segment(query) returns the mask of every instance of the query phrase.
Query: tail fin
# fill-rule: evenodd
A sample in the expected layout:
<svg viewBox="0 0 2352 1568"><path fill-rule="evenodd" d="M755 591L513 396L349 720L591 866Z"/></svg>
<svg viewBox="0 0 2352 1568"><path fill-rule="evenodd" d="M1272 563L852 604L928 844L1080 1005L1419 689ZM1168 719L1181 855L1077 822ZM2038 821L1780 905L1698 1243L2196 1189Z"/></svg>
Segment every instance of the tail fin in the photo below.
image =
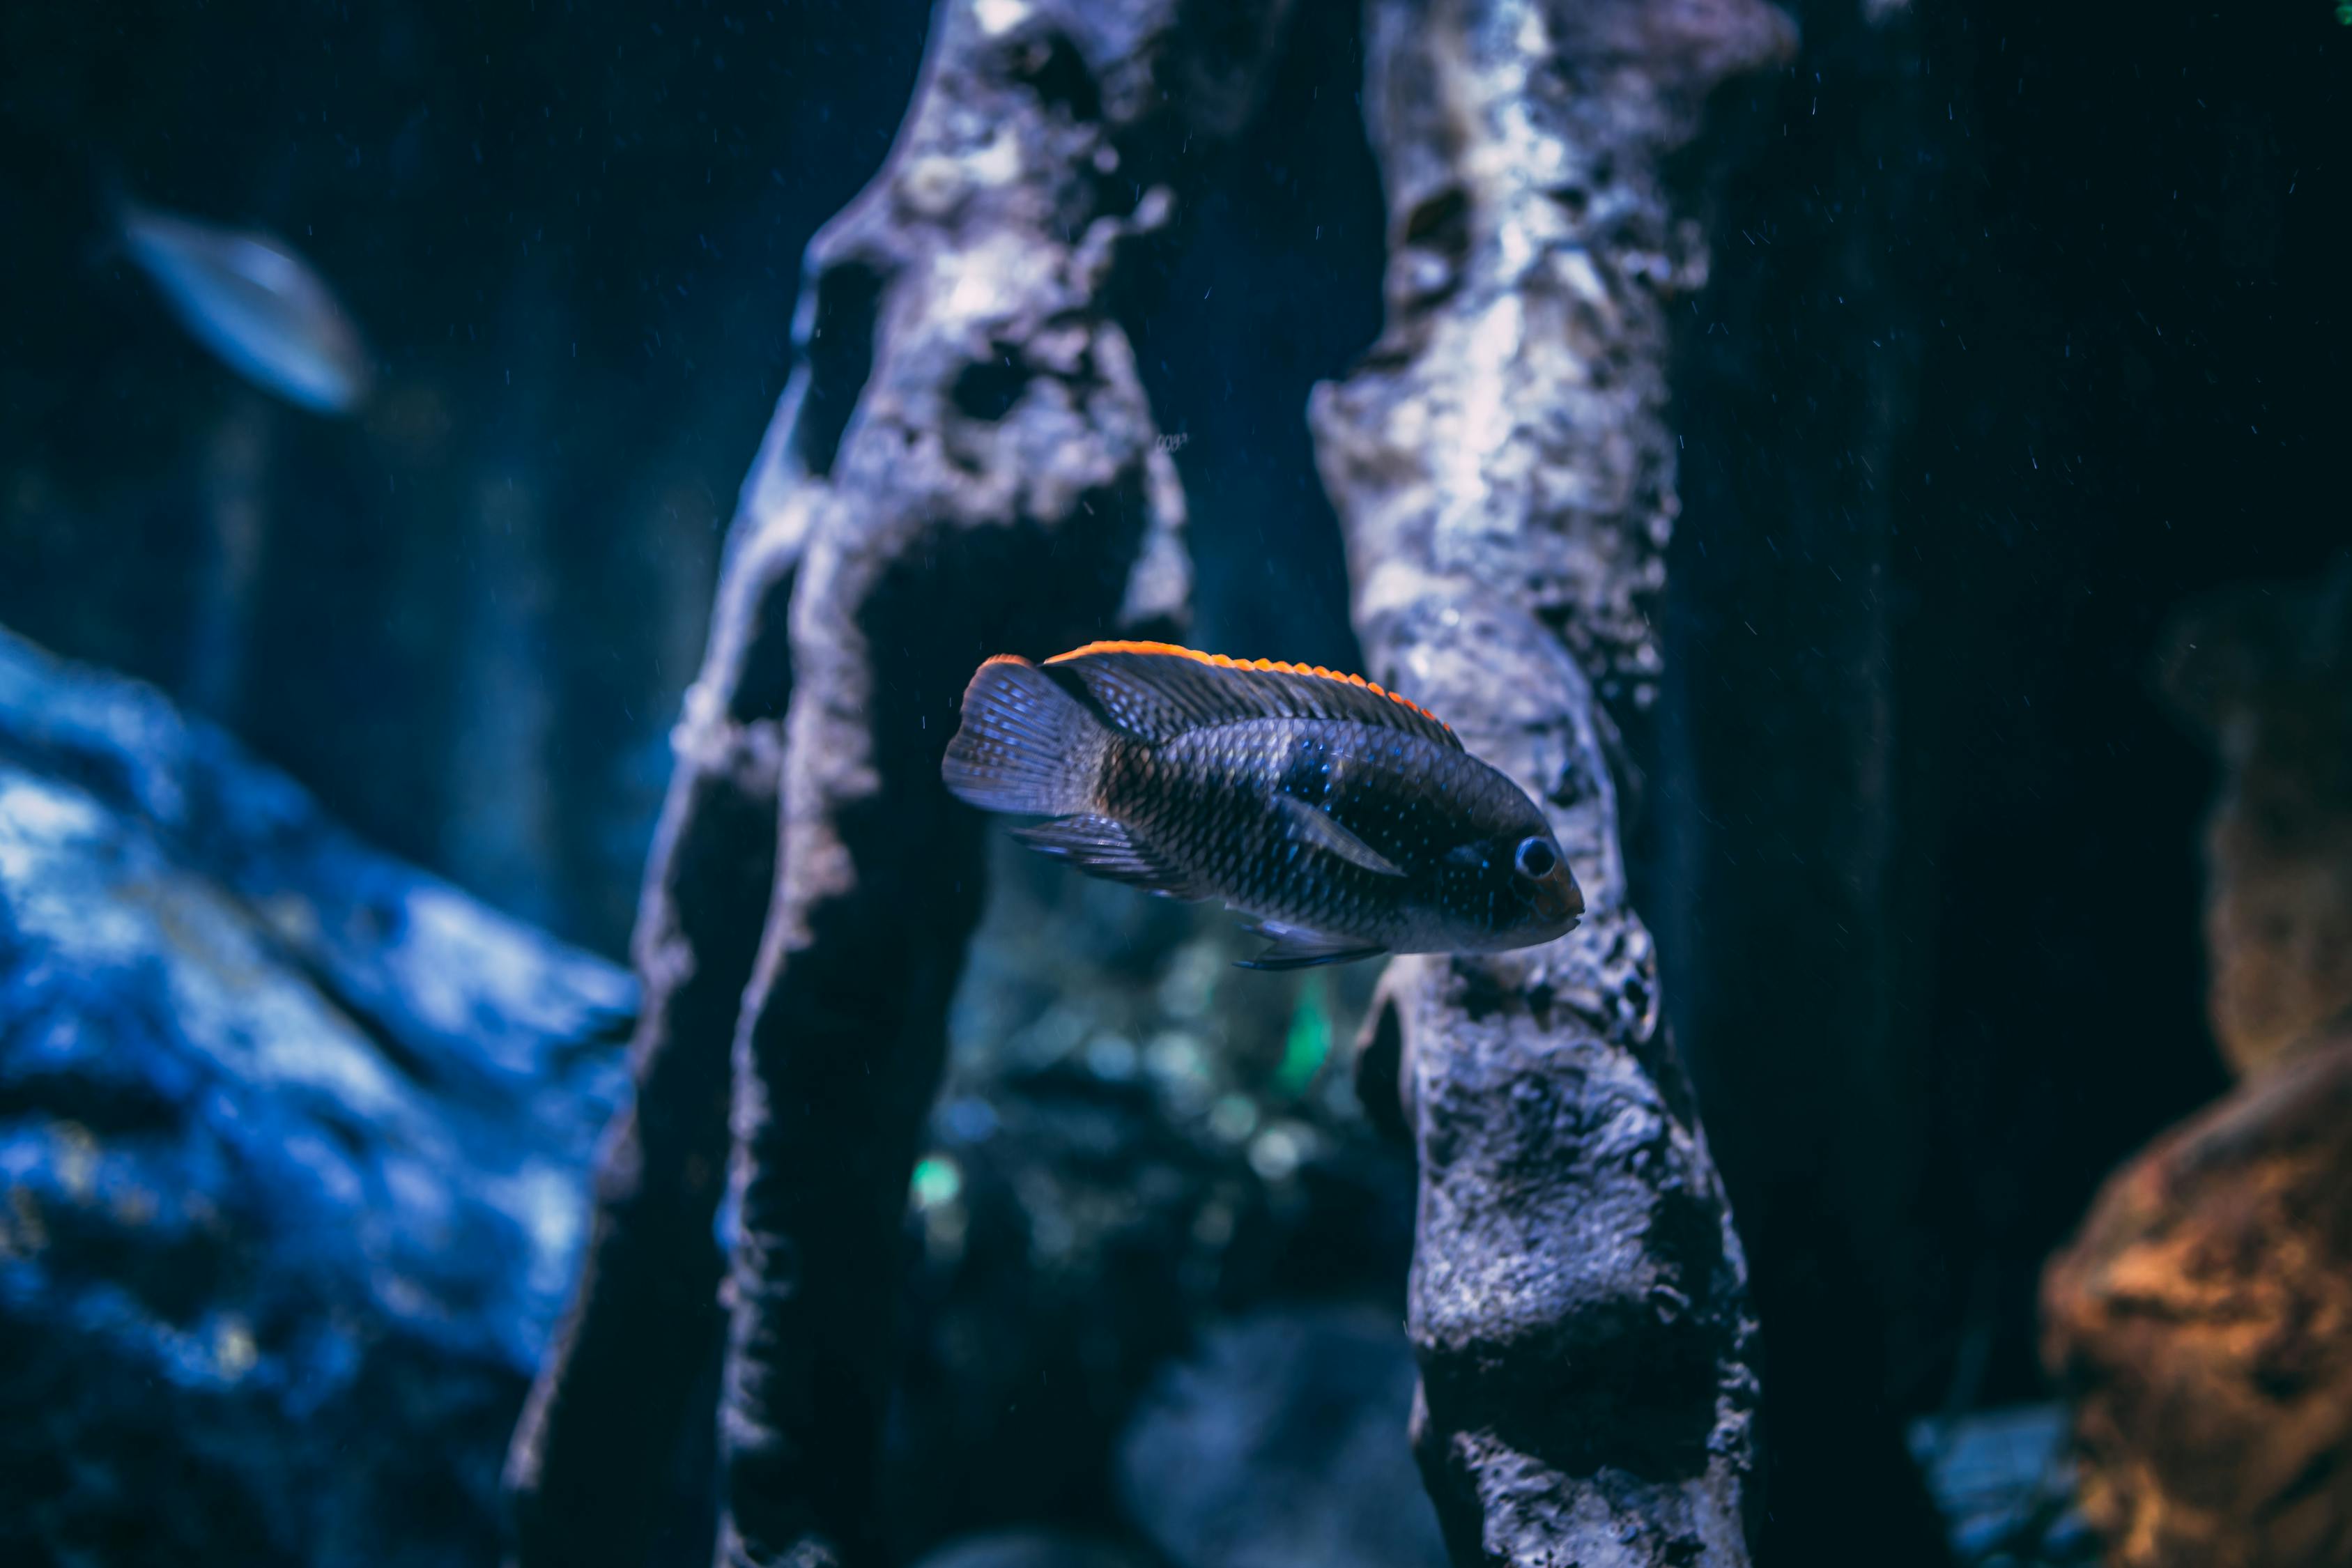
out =
<svg viewBox="0 0 2352 1568"><path fill-rule="evenodd" d="M968 804L986 810L1060 816L1092 811L1096 784L1109 732L1084 705L1034 664L1013 656L997 656L980 666L963 695L961 726L946 751L941 773L948 790Z"/></svg>

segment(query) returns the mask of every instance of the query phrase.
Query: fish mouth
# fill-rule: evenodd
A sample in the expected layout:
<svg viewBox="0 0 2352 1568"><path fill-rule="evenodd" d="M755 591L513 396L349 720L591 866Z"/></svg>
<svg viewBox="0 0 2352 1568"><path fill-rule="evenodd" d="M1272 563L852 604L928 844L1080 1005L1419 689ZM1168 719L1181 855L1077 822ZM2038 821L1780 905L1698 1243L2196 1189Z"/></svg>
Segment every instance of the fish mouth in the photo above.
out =
<svg viewBox="0 0 2352 1568"><path fill-rule="evenodd" d="M1534 907L1538 919L1548 927L1554 927L1561 934L1575 928L1586 908L1580 889L1564 864L1537 885Z"/></svg>

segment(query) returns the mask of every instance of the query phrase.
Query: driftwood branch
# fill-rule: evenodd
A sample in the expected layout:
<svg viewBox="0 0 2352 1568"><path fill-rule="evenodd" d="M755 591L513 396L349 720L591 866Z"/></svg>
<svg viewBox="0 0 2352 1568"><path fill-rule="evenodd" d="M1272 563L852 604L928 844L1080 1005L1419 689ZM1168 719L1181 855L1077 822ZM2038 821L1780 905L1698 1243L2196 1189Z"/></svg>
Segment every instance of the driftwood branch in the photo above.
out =
<svg viewBox="0 0 2352 1568"><path fill-rule="evenodd" d="M731 1320L720 1415L723 1502L719 1559L730 1565L875 1559L874 1471L888 1383L908 1173L942 1066L945 1011L981 902L980 817L949 800L939 770L963 683L985 655L1060 647L1108 626L1171 613L1182 594L1179 491L1109 302L1118 246L1164 213L1168 194L1140 185L1190 132L1236 126L1269 60L1281 7L1239 7L1214 27L1161 4L979 4L943 6L912 108L887 168L811 247L818 297L842 279L870 279L878 303L872 372L831 469L792 602L793 696L788 711L778 880L735 1045L732 1186L740 1216L729 1279Z"/></svg>
<svg viewBox="0 0 2352 1568"><path fill-rule="evenodd" d="M908 1169L940 1069L944 1011L981 900L980 819L947 798L938 771L962 685L981 658L1010 648L1042 654L1111 626L1170 630L1188 596L1180 492L1110 308L1122 242L1162 221L1171 197L1162 183L1185 140L1230 134L1253 109L1287 6L1177 7L1175 3L984 1L942 5L909 115L884 172L812 245L799 333L803 362L747 491L641 912L637 955L649 996L637 1043L638 1111L610 1141L588 1279L516 1443L510 1472L526 1562L641 1562L715 1328L714 1173L730 1105L733 1227L720 1421L722 1562L753 1564L876 1556L873 1478L887 1388Z"/></svg>
<svg viewBox="0 0 2352 1568"><path fill-rule="evenodd" d="M1413 1439L1456 1563L1731 1565L1748 1561L1754 1337L1741 1253L1685 1082L1660 1028L1653 944L1626 900L1614 794L1595 688L1643 709L1662 663L1649 616L1676 505L1664 378L1667 300L1699 285L1706 258L1696 226L1671 219L1658 164L1694 133L1703 100L1718 81L1785 55L1794 40L1785 17L1755 0L1572 6L1533 0L1371 0L1365 106L1391 210L1387 334L1356 375L1319 389L1311 411L1323 475L1342 518L1368 674L1444 712L1470 745L1542 800L1588 893L1583 927L1550 946L1490 959L1412 958L1391 964L1367 1029L1368 1060L1397 1059L1402 1118L1417 1143L1422 1182L1409 1322L1423 1372Z"/></svg>

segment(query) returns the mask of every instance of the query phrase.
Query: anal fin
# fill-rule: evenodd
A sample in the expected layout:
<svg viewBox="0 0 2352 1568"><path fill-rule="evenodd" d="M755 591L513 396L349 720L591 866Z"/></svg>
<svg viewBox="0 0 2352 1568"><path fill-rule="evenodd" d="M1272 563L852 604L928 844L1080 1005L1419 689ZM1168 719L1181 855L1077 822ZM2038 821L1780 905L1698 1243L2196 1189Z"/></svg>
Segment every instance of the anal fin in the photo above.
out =
<svg viewBox="0 0 2352 1568"><path fill-rule="evenodd" d="M1169 897L1190 900L1204 896L1193 889L1186 874L1138 840L1122 823L1100 815L1080 815L1013 831L1014 837L1030 847L1053 858L1066 859L1092 875L1135 885Z"/></svg>
<svg viewBox="0 0 2352 1568"><path fill-rule="evenodd" d="M1269 919L1262 919L1244 929L1250 933L1265 939L1270 945L1253 958L1235 961L1237 967L1265 971L1288 971L1381 956L1388 951L1383 945L1365 943L1360 938L1320 931Z"/></svg>

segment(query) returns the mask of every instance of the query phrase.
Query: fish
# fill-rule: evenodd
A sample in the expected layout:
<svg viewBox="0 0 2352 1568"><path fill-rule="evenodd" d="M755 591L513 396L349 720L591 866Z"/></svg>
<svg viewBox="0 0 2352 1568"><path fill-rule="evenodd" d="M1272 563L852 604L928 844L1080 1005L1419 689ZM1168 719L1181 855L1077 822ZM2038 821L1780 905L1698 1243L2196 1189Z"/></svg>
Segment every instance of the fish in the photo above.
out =
<svg viewBox="0 0 2352 1568"><path fill-rule="evenodd" d="M122 248L156 285L183 327L229 366L259 386L303 407L323 415L348 415L362 405L373 381L367 350L354 320L314 268L282 241L266 233L231 229L117 196L112 203Z"/></svg>
<svg viewBox="0 0 2352 1568"><path fill-rule="evenodd" d="M1575 928L1585 908L1581 890L1539 806L1508 777L1469 752L1449 726L1418 705L1360 677L1276 661L1239 659L1158 642L1097 641L1036 663L1013 654L989 658L971 676L940 773L953 796L983 811L1051 818L1014 831L1024 844L1093 875L1183 900L1221 900L1268 944L1242 967L1286 971L1406 952L1496 952L1549 942Z"/></svg>

